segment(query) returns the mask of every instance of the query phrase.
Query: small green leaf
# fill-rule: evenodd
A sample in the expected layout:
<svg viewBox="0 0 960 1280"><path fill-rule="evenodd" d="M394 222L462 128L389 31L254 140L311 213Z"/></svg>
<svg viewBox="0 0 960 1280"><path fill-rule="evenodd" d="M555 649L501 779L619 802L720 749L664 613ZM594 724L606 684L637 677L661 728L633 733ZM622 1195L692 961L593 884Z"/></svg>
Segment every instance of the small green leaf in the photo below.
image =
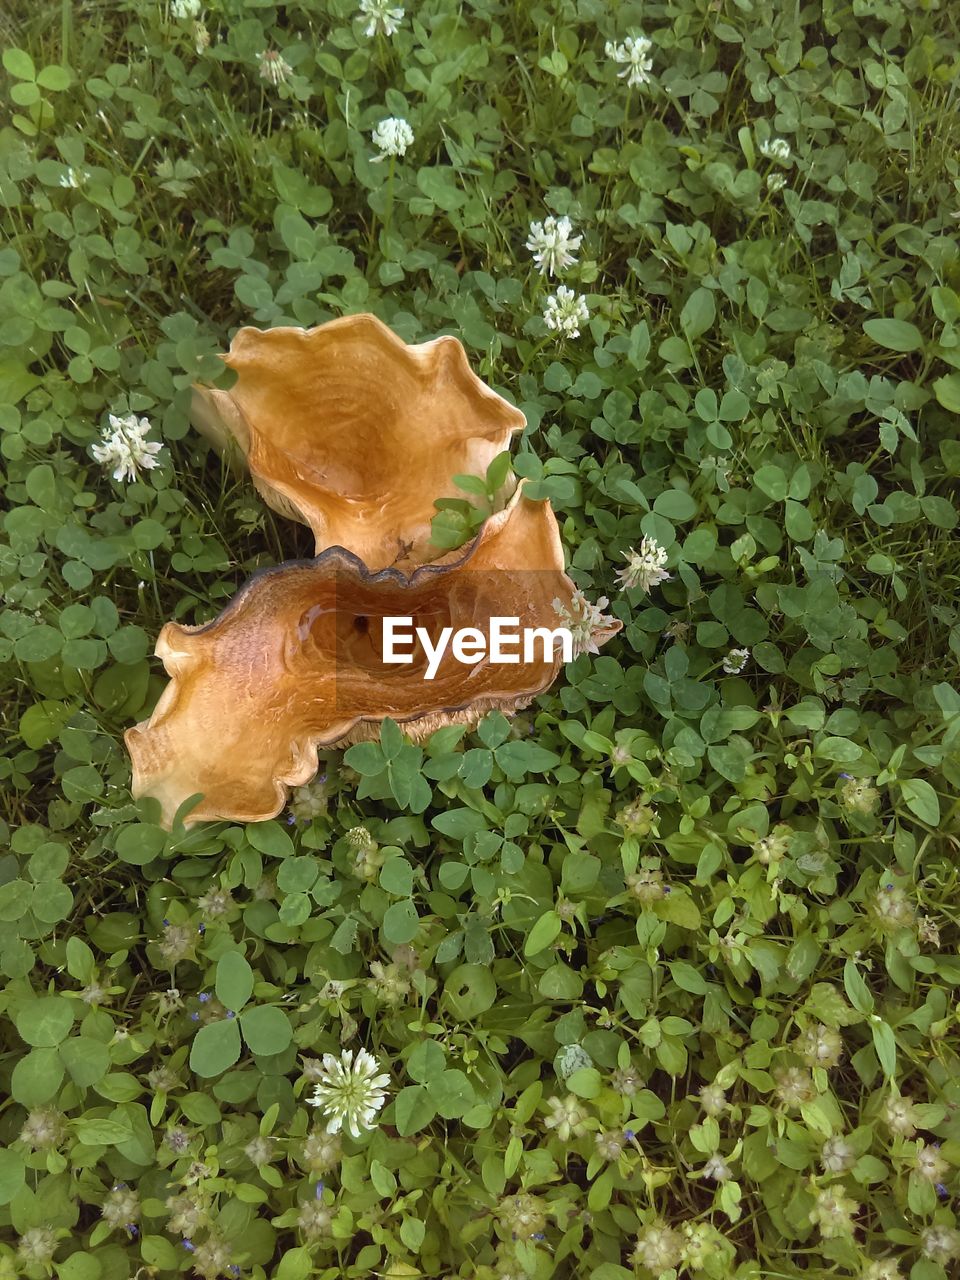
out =
<svg viewBox="0 0 960 1280"><path fill-rule="evenodd" d="M289 1020L281 1009L273 1006L258 1006L247 1010L239 1017L244 1040L253 1054L272 1055L285 1051L292 1038L292 1030Z"/></svg>
<svg viewBox="0 0 960 1280"><path fill-rule="evenodd" d="M190 1054L190 1067L198 1076L209 1078L220 1074L238 1061L241 1051L240 1033L235 1019L223 1019L201 1027L194 1038Z"/></svg>
<svg viewBox="0 0 960 1280"><path fill-rule="evenodd" d="M923 335L915 325L906 321L885 318L865 321L863 327L868 337L882 347L902 353L908 353L921 350L924 344Z"/></svg>
<svg viewBox="0 0 960 1280"><path fill-rule="evenodd" d="M237 1011L241 1010L252 994L254 983L254 975L249 963L239 951L227 951L217 962L215 988L217 997L228 1010Z"/></svg>

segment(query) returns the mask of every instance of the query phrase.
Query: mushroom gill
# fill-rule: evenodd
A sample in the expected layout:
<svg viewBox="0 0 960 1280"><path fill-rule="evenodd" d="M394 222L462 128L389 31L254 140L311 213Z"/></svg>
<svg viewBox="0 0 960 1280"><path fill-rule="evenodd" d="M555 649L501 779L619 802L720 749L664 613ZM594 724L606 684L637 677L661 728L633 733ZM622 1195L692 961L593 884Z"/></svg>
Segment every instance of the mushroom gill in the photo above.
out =
<svg viewBox="0 0 960 1280"><path fill-rule="evenodd" d="M456 475L483 475L494 458L508 447L512 434L525 426L524 415L486 385L470 368L463 345L451 335L410 346L371 313L339 318L313 328L238 329L224 360L239 376L228 390L195 385L191 411L192 424L224 452L235 442L246 461L254 484L270 507L311 527L318 553L337 544L356 554L372 571L393 565L410 566L437 558L438 550L429 546L435 498L463 497L452 479Z"/></svg>
<svg viewBox="0 0 960 1280"><path fill-rule="evenodd" d="M127 730L125 738L133 763L133 793L157 797L167 826L184 800L199 792L205 797L185 820L261 821L277 815L290 788L305 783L318 771L317 749L377 736L382 719L392 717L417 739L448 723L475 724L487 710L518 711L555 680L563 663L559 650L519 656L516 663L460 662L449 645L433 679L426 679L427 655L416 645L410 663L390 666L383 661L383 618L409 618L435 639L441 628L476 628L486 634L492 617L518 618L520 627L554 630L562 624L553 602L569 607L577 594L565 572L557 521L548 503L529 500L520 487L505 510L489 518L476 539L455 564L421 566L408 576L394 568L371 572L355 554L336 546L311 561L290 562L252 577L217 619L199 628L167 623L155 648L171 678L150 719ZM602 643L621 628L611 619L595 642Z"/></svg>

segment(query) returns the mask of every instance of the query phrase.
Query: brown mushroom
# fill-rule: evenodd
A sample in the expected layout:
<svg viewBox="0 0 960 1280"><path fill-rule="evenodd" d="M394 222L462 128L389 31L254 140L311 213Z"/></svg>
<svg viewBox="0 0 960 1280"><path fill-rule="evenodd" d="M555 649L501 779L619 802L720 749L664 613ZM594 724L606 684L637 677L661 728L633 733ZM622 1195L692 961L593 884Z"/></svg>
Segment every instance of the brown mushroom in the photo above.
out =
<svg viewBox="0 0 960 1280"><path fill-rule="evenodd" d="M452 480L455 475L483 475L494 458L508 447L512 434L526 425L524 415L483 383L470 367L462 344L450 335L410 346L372 314L339 318L308 330L284 326L265 331L243 326L235 335L224 361L239 375L230 390L195 386L191 412L192 423L223 452L234 442L244 456L255 486L272 508L311 527L318 553L337 544L356 554L370 570L423 563L441 554L429 545L435 498L464 497Z"/></svg>
<svg viewBox="0 0 960 1280"><path fill-rule="evenodd" d="M562 625L561 609L576 616L579 594L565 573L557 521L548 503L529 500L519 488L507 509L489 518L477 538L454 564L422 566L407 575L393 568L372 572L352 553L335 546L311 561L291 562L255 575L214 622L194 628L168 622L155 647L171 679L149 720L128 730L125 737L133 762L133 793L157 797L168 826L181 803L196 792L205 797L185 820L263 821L278 814L291 787L305 784L318 771L317 749L378 736L381 720L390 716L417 740L448 723L474 724L491 708L514 713L554 682L564 661L559 651L519 654L517 663L461 662L448 648L431 680L424 651L415 647L410 664L392 665L383 662L384 617L410 618L436 641L440 628L474 627L486 634L492 617L519 618L521 627L553 630ZM621 629L618 621L604 618L593 629L592 642L600 644Z"/></svg>

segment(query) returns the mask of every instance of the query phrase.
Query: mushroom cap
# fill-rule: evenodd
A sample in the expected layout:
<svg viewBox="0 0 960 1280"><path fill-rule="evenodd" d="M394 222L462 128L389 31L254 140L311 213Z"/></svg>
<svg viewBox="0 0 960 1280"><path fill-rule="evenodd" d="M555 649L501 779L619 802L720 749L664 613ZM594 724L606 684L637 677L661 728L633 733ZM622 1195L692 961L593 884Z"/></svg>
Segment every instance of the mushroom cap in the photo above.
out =
<svg viewBox="0 0 960 1280"><path fill-rule="evenodd" d="M223 360L239 375L230 390L194 386L190 420L223 452L236 444L262 497L278 512L311 526L318 553L337 544L356 554L371 569L422 563L437 557L430 543L434 499L464 497L453 481L455 475L483 475L495 457L509 447L511 435L525 426L525 416L473 373L460 340L448 335L420 344L407 344L374 315L358 313L311 328L238 329Z"/></svg>
<svg viewBox="0 0 960 1280"><path fill-rule="evenodd" d="M128 729L125 738L133 763L133 794L157 797L167 826L184 800L199 792L205 797L187 817L188 823L206 820L262 821L280 813L290 788L308 782L318 770L318 749L377 736L382 719L392 717L415 739L449 723L475 724L490 708L513 713L556 680L563 656L541 642L532 656L519 651L516 663L462 663L448 647L433 679L426 679L426 657L416 645L411 663L393 666L382 662L384 617L403 617L427 629L434 643L441 627L475 627L487 635L491 617L517 619L520 627L554 630L562 625L553 602L571 603L576 589L565 572L557 521L548 503L529 500L520 487L505 510L489 518L473 543L455 564L421 566L408 575L392 568L371 572L355 554L335 546L311 561L294 561L255 574L214 622L196 628L168 622L155 647L171 679L149 720ZM611 622L600 643L620 630L620 622Z"/></svg>

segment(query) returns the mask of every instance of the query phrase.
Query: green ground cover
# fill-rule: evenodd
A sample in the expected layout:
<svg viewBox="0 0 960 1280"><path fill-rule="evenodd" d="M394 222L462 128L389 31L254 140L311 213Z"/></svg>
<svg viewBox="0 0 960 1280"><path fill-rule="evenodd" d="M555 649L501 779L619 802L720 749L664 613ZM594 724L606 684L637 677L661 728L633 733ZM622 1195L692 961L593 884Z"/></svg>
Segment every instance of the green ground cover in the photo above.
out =
<svg viewBox="0 0 960 1280"><path fill-rule="evenodd" d="M0 14L0 484L0 845L0 1277L448 1277L945 1279L960 1274L960 1021L958 514L960 382L960 42L956 6L935 0L675 0L641 5L585 0L428 0L401 6L369 1L16 0ZM211 620L255 569L313 552L309 532L273 514L189 427L190 383L223 376L217 354L238 325L306 325L371 310L409 342L455 333L482 377L523 409L528 425L513 458L532 495L553 501L576 584L625 624L601 655L581 654L517 722L491 714L473 734L445 730L417 748L387 724L380 745L327 756L326 775L274 822L163 831L132 797L122 730L148 714L165 683L152 646L163 622ZM366 1049L387 1079L357 1135L328 1134L322 1058ZM109 417L146 419L155 449L118 480ZM618 577L642 546L654 571Z"/></svg>

